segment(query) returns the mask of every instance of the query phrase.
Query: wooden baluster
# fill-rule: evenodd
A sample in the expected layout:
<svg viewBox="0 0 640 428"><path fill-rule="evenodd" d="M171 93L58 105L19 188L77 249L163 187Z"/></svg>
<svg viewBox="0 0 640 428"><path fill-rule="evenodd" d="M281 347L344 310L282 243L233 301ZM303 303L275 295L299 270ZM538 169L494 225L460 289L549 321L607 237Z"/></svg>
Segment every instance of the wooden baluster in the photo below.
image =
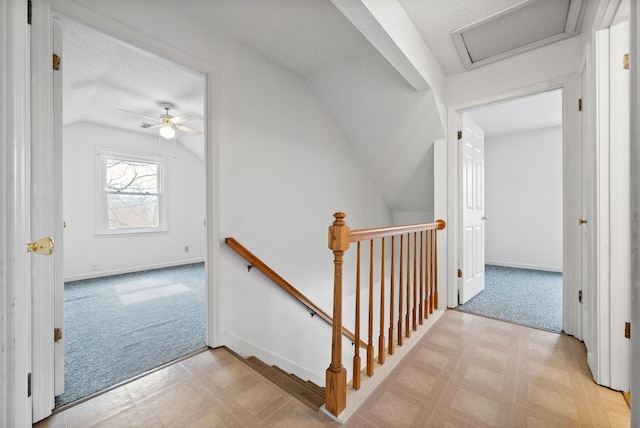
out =
<svg viewBox="0 0 640 428"><path fill-rule="evenodd" d="M437 250L435 242L437 238L437 231L433 230L432 233L432 263L431 267L432 285L432 299L430 309L432 314L437 308Z"/></svg>
<svg viewBox="0 0 640 428"><path fill-rule="evenodd" d="M423 250L425 241L423 235L424 235L423 231L420 231L420 282L419 286L420 290L420 295L418 311L419 316L418 317L419 324L422 325L424 322L424 303L425 299L424 280L424 252Z"/></svg>
<svg viewBox="0 0 640 428"><path fill-rule="evenodd" d="M385 301L385 289L384 285L385 275L385 239L383 236L381 239L381 267L380 290L380 332L378 346L378 364L384 364L385 360L385 348L384 323Z"/></svg>
<svg viewBox="0 0 640 428"><path fill-rule="evenodd" d="M431 248L432 230L428 230L430 231L426 231L426 237L425 241L426 247L426 257L425 264L426 262L425 277L426 284L425 286L426 290L425 309L425 318L427 318L431 312L430 304L432 296L432 279L431 275L432 263L432 250Z"/></svg>
<svg viewBox="0 0 640 428"><path fill-rule="evenodd" d="M407 268L406 277L406 305L405 328L405 336L410 338L410 324L411 302L411 286L410 263L411 259L410 254L410 247L411 235L407 233L407 251L406 270Z"/></svg>
<svg viewBox="0 0 640 428"><path fill-rule="evenodd" d="M373 293L373 288L374 284L373 280L374 248L374 240L370 240L369 280L368 318L368 333L367 356L366 372L368 376L372 377L374 370L374 356L373 333L373 312L374 308L373 301L374 294Z"/></svg>
<svg viewBox="0 0 640 428"><path fill-rule="evenodd" d="M353 376L352 385L355 390L359 390L361 382L361 368L360 345L360 310L361 304L360 300L361 286L361 242L358 240L357 245L356 279L355 313L355 346L353 364Z"/></svg>
<svg viewBox="0 0 640 428"><path fill-rule="evenodd" d="M429 301L429 313L433 314L433 301L434 297L435 285L433 280L434 278L433 274L434 266L434 261L435 249L433 243L433 239L436 234L435 230L431 230L431 237L430 241L431 245L431 265L429 269L429 275L431 286L431 297Z"/></svg>
<svg viewBox="0 0 640 428"><path fill-rule="evenodd" d="M391 236L391 268L390 291L390 312L388 338L388 353L393 356L394 352L394 333L395 311L395 236Z"/></svg>
<svg viewBox="0 0 640 428"><path fill-rule="evenodd" d="M436 311L438 308L438 262L437 239L437 233L438 232L434 231L434 237L433 242L434 250L433 248L434 254L434 290L433 307ZM438 225L438 230L443 230L446 226L445 220L437 220Z"/></svg>
<svg viewBox="0 0 640 428"><path fill-rule="evenodd" d="M326 371L326 384L325 407L331 414L338 416L346 407L346 370L342 364L342 273L344 253L349 247L349 227L344 223L345 214L341 212L334 213L335 219L328 233L328 246L334 253L334 291L331 364Z"/></svg>
<svg viewBox="0 0 640 428"><path fill-rule="evenodd" d="M413 259L413 296L412 319L412 327L415 332L417 329L417 310L418 306L417 302L418 298L417 281L417 232L414 232Z"/></svg>
<svg viewBox="0 0 640 428"><path fill-rule="evenodd" d="M403 345L403 307L403 249L404 235L400 235L400 252L399 263L400 267L399 274L399 285L398 316L398 345L401 346Z"/></svg>

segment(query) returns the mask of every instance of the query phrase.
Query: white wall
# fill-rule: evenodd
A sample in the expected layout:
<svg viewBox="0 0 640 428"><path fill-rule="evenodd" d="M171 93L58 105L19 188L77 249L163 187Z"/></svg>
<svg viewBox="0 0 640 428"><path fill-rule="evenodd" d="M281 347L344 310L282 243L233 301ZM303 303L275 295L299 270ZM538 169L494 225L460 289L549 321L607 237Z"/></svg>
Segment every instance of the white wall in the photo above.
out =
<svg viewBox="0 0 640 428"><path fill-rule="evenodd" d="M503 94L508 95L513 91L517 91L523 88L532 88L529 93L539 92L549 88L549 82L554 82L561 78L570 76L577 72L581 55L580 44L581 38L577 36L549 45L475 69L450 76L446 78L446 100L448 106L456 106L487 98L499 97Z"/></svg>
<svg viewBox="0 0 640 428"><path fill-rule="evenodd" d="M561 272L563 264L562 207L562 126L529 132L485 138L485 196L486 214L490 217L486 224L486 263L505 266L556 271Z"/></svg>
<svg viewBox="0 0 640 428"><path fill-rule="evenodd" d="M219 224L221 238L233 236L325 310L331 313L333 266L331 253L327 247L327 228L333 220L332 213L343 210L352 229L390 224L391 213L351 146L325 108L302 78L280 67L240 42L200 22L190 10L173 3L144 0L134 2L85 0L80 2L129 27L136 29L214 65L218 70L219 80L212 83L216 89L213 123L218 125L212 131L219 146L219 157L214 174L219 176L220 218L209 219ZM255 269L247 272L246 263L221 242L219 305L218 319L223 343L235 344L236 349L259 354L262 349L267 356L285 361L321 379L330 359L330 328L317 318L312 318L295 302L283 297L273 284Z"/></svg>
<svg viewBox="0 0 640 428"><path fill-rule="evenodd" d="M205 216L205 169L203 161L177 143L170 141L159 142L157 136L86 123L79 123L63 128L63 205L64 219L67 224L64 234L64 275L65 281L202 261L205 257L206 243L204 222ZM98 148L113 151L162 158L165 162L165 176L168 232L149 234L96 235L96 227L98 203L98 179L96 157ZM185 246L189 246L189 251L185 253Z"/></svg>
<svg viewBox="0 0 640 428"><path fill-rule="evenodd" d="M571 153L581 146L578 140L579 131L578 114L574 101L579 98L577 73L581 58L581 37L574 37L472 70L446 77L446 100L449 110L447 135L448 161L448 198L447 202L448 238L448 249L449 307L457 306L458 283L455 281L459 255L458 248L459 233L458 229L458 164L459 158L456 135L458 115L467 110L507 99L520 97L551 89L563 87L563 120L565 153ZM579 289L577 268L568 271L569 266L565 264L563 268L565 288L571 295ZM565 205L563 213L566 224L574 224L578 209L576 201L565 194ZM578 254L575 250L578 244L577 237L565 231L564 252L568 254ZM565 179L578 180L574 171L565 168ZM565 329L573 335L580 324L576 322L569 325L565 325ZM572 304L573 313L579 312L579 306ZM569 162L573 158L565 156L565 162Z"/></svg>

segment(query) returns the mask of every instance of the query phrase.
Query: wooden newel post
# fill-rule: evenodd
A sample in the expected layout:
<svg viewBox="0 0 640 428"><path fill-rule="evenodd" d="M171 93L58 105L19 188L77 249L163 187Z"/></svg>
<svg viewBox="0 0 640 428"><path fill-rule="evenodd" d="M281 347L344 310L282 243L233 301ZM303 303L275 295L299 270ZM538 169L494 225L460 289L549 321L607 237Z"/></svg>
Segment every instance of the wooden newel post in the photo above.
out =
<svg viewBox="0 0 640 428"><path fill-rule="evenodd" d="M434 249L435 253L434 262L435 265L434 270L434 286L435 286L433 303L434 307L434 310L437 310L439 306L438 297L438 256L437 245L438 247L437 240L437 232L434 236ZM444 220L440 219L435 222L438 224L438 230L444 230L446 227L446 223Z"/></svg>
<svg viewBox="0 0 640 428"><path fill-rule="evenodd" d="M341 212L334 213L335 220L328 230L328 247L334 252L334 287L331 364L326 371L326 387L325 408L337 417L346 407L346 370L342 364L342 272L344 252L349 248L349 227L344 223L345 214Z"/></svg>

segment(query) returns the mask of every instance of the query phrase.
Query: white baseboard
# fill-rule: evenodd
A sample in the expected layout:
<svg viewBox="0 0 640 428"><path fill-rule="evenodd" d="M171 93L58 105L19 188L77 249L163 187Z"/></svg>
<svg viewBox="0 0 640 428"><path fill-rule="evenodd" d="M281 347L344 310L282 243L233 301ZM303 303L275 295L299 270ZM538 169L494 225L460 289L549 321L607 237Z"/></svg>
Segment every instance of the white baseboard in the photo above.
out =
<svg viewBox="0 0 640 428"><path fill-rule="evenodd" d="M150 265L131 267L102 271L95 271L73 275L64 276L64 282L68 282L73 281L89 279L104 277L122 274L138 272L149 270L171 267L204 262L204 258L197 258L199 259L184 260L173 262L162 263Z"/></svg>
<svg viewBox="0 0 640 428"><path fill-rule="evenodd" d="M305 380L309 380L317 385L322 386L325 384L324 373L315 373L285 358L275 354L243 338L238 337L231 333L226 332L221 335L221 341L222 345L226 346L244 358L254 356L266 363L270 365L275 365L288 373L292 373Z"/></svg>
<svg viewBox="0 0 640 428"><path fill-rule="evenodd" d="M490 265L515 268L536 270L562 273L563 271L562 267L556 267L536 265L517 263L498 261L493 261L485 260L485 265Z"/></svg>

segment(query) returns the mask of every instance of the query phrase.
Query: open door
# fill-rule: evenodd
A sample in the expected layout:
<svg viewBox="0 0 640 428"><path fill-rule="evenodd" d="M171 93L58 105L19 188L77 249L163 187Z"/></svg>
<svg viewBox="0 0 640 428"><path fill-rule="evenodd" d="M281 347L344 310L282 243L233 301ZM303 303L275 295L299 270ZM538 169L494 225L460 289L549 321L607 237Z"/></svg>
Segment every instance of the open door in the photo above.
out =
<svg viewBox="0 0 640 428"><path fill-rule="evenodd" d="M630 153L630 72L638 71L631 71L625 63L625 55L629 54L630 45L628 12L629 2L622 2L615 19L610 28L610 160L611 164L610 179L610 296L610 340L611 388L616 390L629 391L630 373L630 337L624 332L629 330L625 325L631 321L631 256L630 251L631 221L630 178L631 174L629 161Z"/></svg>
<svg viewBox="0 0 640 428"><path fill-rule="evenodd" d="M464 114L462 118L462 129L460 137L461 169L462 173L461 186L461 210L462 226L461 235L462 247L460 252L461 258L461 281L459 289L459 303L463 304L480 292L484 290L485 236L484 222L488 219L484 211L484 131L475 124L468 115Z"/></svg>
<svg viewBox="0 0 640 428"><path fill-rule="evenodd" d="M31 63L32 67L32 95L31 200L31 213L30 217L31 235L35 238L47 237L53 240L53 250L50 255L33 257L31 267L32 303L32 400L33 422L46 418L55 406L55 396L64 389L63 360L63 296L61 292L63 286L62 269L62 233L63 227L61 199L62 180L61 119L62 67L61 52L55 49L61 46L60 29L52 19L48 2L33 2L33 13Z"/></svg>
<svg viewBox="0 0 640 428"><path fill-rule="evenodd" d="M55 153L54 158L55 163L53 175L54 183L54 192L53 211L57 220L54 224L54 232L56 236L59 250L54 260L54 331L59 331L58 340L54 340L54 396L61 395L64 391L64 299L63 254L62 250L63 242L63 229L67 226L63 219L62 192L63 187L62 164L62 143L63 75L63 69L62 65L53 74L53 121L52 125L53 131L52 136ZM62 56L62 30L59 21L53 19L53 50L56 55Z"/></svg>

